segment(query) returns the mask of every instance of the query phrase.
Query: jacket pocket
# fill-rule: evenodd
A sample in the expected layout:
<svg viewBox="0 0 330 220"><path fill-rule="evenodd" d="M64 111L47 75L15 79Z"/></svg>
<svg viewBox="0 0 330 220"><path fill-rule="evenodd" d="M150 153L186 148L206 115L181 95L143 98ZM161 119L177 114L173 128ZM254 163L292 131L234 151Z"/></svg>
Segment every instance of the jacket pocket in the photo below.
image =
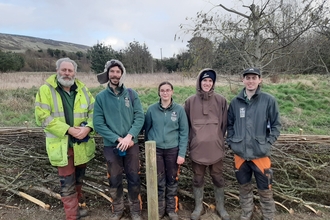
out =
<svg viewBox="0 0 330 220"><path fill-rule="evenodd" d="M218 121L216 120L207 120L209 121L203 120L195 120L193 124L193 127L195 135L192 140L191 147L193 148L200 145L207 145L211 143L212 144L219 141L219 129Z"/></svg>
<svg viewBox="0 0 330 220"><path fill-rule="evenodd" d="M46 149L50 162L53 166L63 166L67 165L67 149L68 139L67 137L63 139L53 138L49 138L47 141Z"/></svg>
<svg viewBox="0 0 330 220"><path fill-rule="evenodd" d="M233 151L236 154L240 156L244 156L244 154L243 149L244 149L243 145L242 141L243 143L243 137L234 137L230 139L230 147Z"/></svg>
<svg viewBox="0 0 330 220"><path fill-rule="evenodd" d="M261 157L268 156L270 152L271 145L267 140L265 136L256 136L255 139L255 156L257 157Z"/></svg>
<svg viewBox="0 0 330 220"><path fill-rule="evenodd" d="M74 162L75 166L86 163L92 159L95 155L95 142L94 138L91 138L87 141L89 142L83 142L79 144L74 144Z"/></svg>

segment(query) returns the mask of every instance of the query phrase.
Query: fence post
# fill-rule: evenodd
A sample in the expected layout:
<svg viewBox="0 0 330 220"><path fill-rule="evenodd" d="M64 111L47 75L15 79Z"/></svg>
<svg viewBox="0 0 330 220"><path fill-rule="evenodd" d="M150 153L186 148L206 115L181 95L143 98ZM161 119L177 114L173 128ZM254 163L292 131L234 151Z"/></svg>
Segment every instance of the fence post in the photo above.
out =
<svg viewBox="0 0 330 220"><path fill-rule="evenodd" d="M148 219L159 219L158 206L158 193L157 174L156 153L156 142L154 141L147 141L146 140L145 145L146 170L147 199L148 213Z"/></svg>

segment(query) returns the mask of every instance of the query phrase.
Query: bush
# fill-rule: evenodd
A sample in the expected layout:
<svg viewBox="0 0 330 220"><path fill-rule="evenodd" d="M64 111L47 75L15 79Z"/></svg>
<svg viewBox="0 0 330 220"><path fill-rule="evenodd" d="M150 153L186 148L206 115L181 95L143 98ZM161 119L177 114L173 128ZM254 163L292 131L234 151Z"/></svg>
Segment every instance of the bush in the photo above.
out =
<svg viewBox="0 0 330 220"><path fill-rule="evenodd" d="M15 53L9 52L4 52L0 51L0 71L3 72L14 71L18 71L22 68L24 67L24 58L20 55Z"/></svg>

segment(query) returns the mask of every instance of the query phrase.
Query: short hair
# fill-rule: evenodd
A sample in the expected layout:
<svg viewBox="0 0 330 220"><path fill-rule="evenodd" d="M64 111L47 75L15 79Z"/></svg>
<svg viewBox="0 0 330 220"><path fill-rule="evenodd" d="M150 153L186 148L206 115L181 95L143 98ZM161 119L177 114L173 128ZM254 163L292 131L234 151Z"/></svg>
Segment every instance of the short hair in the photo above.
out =
<svg viewBox="0 0 330 220"><path fill-rule="evenodd" d="M65 57L67 58L62 58L57 60L56 63L56 69L57 71L60 67L60 66L63 62L67 62L72 63L74 67L74 71L77 72L77 63L69 58Z"/></svg>

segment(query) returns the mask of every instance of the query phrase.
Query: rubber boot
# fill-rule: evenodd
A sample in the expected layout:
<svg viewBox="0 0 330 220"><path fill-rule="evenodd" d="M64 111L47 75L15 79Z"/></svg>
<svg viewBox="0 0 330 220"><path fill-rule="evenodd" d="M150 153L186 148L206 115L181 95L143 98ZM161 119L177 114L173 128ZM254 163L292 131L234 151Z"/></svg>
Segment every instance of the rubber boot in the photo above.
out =
<svg viewBox="0 0 330 220"><path fill-rule="evenodd" d="M81 217L85 217L89 215L87 214L89 214L87 209L83 207L86 207L85 198L83 195L82 190L82 185L76 185L76 189L77 195L79 206L79 216Z"/></svg>
<svg viewBox="0 0 330 220"><path fill-rule="evenodd" d="M203 199L204 187L196 188L198 187L193 187L193 191L195 200L195 207L193 213L191 215L191 220L199 220L201 215L202 215L203 207Z"/></svg>
<svg viewBox="0 0 330 220"><path fill-rule="evenodd" d="M219 188L215 186L214 189L216 205L216 209L220 216L222 220L230 220L230 217L226 210L225 211L224 204L224 188Z"/></svg>
<svg viewBox="0 0 330 220"><path fill-rule="evenodd" d="M61 197L61 199L63 203L64 209L66 216L66 220L75 220L80 219L79 212L79 208L77 196L77 193L75 193L69 196Z"/></svg>
<svg viewBox="0 0 330 220"><path fill-rule="evenodd" d="M242 210L242 214L241 215L240 220L251 220L253 212L254 207L253 198L253 186L249 183L238 186L240 187L239 188L239 193L240 205Z"/></svg>
<svg viewBox="0 0 330 220"><path fill-rule="evenodd" d="M275 216L275 210L276 212L275 203L273 197L273 191L271 190L258 190L259 196L260 196L260 200L261 208L263 216L263 220L273 220Z"/></svg>

